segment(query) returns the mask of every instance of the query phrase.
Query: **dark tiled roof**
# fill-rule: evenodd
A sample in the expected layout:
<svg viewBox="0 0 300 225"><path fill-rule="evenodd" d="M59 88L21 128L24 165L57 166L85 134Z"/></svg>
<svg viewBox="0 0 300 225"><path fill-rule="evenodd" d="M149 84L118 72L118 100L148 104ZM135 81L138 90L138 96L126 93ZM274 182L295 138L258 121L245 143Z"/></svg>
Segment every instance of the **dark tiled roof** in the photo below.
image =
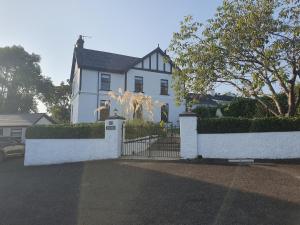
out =
<svg viewBox="0 0 300 225"><path fill-rule="evenodd" d="M189 93L189 97L190 99L194 99L199 101L199 104L208 105L213 105L217 106L218 105L217 101L233 101L235 97L227 95L219 95L221 94L213 95L203 95L199 94Z"/></svg>
<svg viewBox="0 0 300 225"><path fill-rule="evenodd" d="M15 126L31 126L33 125L40 120L43 116L47 118L49 121L53 123L52 119L48 117L45 113L36 113L32 114L28 113L23 113L25 114L0 114L0 127Z"/></svg>
<svg viewBox="0 0 300 225"><path fill-rule="evenodd" d="M123 73L127 71L129 67L130 67L138 61L140 60L140 58L123 55L94 50L86 49L82 48L84 49L76 49L75 51L76 57L79 67L89 69L93 69L97 70L114 72L119 73Z"/></svg>

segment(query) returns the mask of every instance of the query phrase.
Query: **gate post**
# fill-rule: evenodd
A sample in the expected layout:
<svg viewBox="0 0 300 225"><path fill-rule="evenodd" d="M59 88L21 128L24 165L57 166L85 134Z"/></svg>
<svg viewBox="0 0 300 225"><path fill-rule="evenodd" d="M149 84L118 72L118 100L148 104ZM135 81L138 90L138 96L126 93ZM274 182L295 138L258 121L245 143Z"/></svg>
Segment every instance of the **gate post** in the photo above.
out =
<svg viewBox="0 0 300 225"><path fill-rule="evenodd" d="M197 115L194 113L190 112L187 112L180 114L180 157L184 159L189 159L196 158L198 155L198 142L197 121Z"/></svg>
<svg viewBox="0 0 300 225"><path fill-rule="evenodd" d="M125 118L116 115L110 117L106 120L105 121L105 139L109 142L110 150L111 151L115 152L116 159L117 157L118 159L121 155L121 152L123 136L123 125Z"/></svg>

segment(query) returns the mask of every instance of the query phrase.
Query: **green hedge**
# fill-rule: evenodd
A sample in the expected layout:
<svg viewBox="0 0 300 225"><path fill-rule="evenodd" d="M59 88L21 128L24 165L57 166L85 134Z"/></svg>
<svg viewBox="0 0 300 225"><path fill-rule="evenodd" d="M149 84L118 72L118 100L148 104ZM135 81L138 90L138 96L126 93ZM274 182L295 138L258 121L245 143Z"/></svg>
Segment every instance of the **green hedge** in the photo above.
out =
<svg viewBox="0 0 300 225"><path fill-rule="evenodd" d="M125 126L125 138L128 139L133 139L141 137L144 137L152 135L164 135L165 133L165 129L158 124L157 123L149 122L141 120L129 120L131 121L126 121Z"/></svg>
<svg viewBox="0 0 300 225"><path fill-rule="evenodd" d="M105 127L104 123L95 123L93 124L77 124L72 125L68 124L50 125L41 125L30 127L26 130L26 138L29 139L91 139L95 138L96 139L100 139L105 137Z"/></svg>
<svg viewBox="0 0 300 225"><path fill-rule="evenodd" d="M260 132L269 132L300 131L300 118L279 118L275 117L261 118L250 119L244 118L227 118L222 118L199 119L197 128L199 133L237 133Z"/></svg>

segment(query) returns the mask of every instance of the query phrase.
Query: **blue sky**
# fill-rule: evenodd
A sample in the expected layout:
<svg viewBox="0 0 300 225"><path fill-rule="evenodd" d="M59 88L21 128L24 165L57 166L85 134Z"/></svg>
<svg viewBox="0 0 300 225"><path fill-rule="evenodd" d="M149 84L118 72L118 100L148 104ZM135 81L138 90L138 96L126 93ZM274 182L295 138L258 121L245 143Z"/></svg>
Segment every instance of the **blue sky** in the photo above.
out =
<svg viewBox="0 0 300 225"><path fill-rule="evenodd" d="M179 23L185 15L193 15L199 22L204 22L213 16L217 7L221 4L222 0L101 0L50 0L52 1L30 0L23 1L17 0L0 0L0 47L14 45L21 45L29 52L33 52L40 55L42 59L41 64L43 74L50 77L57 84L61 81L69 78L73 48L76 40L79 34L91 36L91 38L86 40L85 47L88 48L141 57L157 47L158 42L163 50L167 48L174 32L179 29Z"/></svg>

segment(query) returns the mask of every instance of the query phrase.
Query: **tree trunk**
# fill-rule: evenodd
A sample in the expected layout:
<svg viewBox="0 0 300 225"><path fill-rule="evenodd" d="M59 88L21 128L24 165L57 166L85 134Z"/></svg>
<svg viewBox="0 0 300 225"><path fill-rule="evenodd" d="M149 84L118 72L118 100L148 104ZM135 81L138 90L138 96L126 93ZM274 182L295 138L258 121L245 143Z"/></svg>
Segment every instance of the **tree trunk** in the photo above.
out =
<svg viewBox="0 0 300 225"><path fill-rule="evenodd" d="M288 110L286 114L287 117L292 116L294 116L296 113L296 101L295 90L295 86L296 85L292 84L290 86L290 91L288 97Z"/></svg>

